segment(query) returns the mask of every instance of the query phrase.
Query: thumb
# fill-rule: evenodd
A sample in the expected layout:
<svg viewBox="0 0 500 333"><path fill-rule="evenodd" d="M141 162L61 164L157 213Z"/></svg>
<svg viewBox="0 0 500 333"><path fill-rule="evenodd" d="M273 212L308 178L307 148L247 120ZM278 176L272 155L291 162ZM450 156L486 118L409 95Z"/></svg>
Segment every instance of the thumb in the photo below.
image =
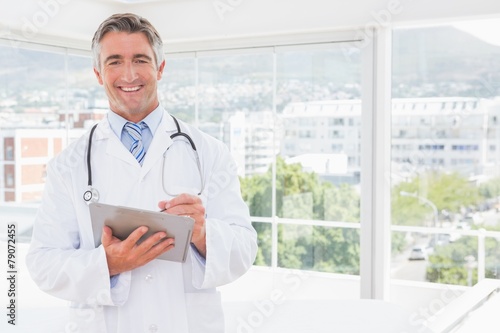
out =
<svg viewBox="0 0 500 333"><path fill-rule="evenodd" d="M110 245L112 241L113 237L112 234L112 230L108 226L104 226L102 230L101 242L104 247L106 247Z"/></svg>

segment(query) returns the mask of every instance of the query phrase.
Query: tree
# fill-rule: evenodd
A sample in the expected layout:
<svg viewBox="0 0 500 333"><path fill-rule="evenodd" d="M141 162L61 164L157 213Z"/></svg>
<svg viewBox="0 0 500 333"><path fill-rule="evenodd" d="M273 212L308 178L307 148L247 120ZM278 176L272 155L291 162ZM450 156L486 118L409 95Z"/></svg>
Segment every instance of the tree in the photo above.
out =
<svg viewBox="0 0 500 333"><path fill-rule="evenodd" d="M429 256L429 264L427 268L427 280L433 282L464 285L468 285L468 272L465 259L468 255L477 258L478 241L476 237L464 236L454 242L436 248L433 254ZM498 240L490 237L485 239L485 277L488 278L498 279L500 274L500 244ZM472 270L472 284L477 283L477 269ZM500 231L500 226L490 228L496 231Z"/></svg>
<svg viewBox="0 0 500 333"><path fill-rule="evenodd" d="M408 225L429 225L433 212L429 205L422 204L418 198L399 195L402 191L415 194L432 202L439 212L445 211L459 214L466 210L476 208L482 201L498 197L500 193L500 178L496 178L478 187L466 178L457 173L446 173L431 172L424 174L420 174L410 181L401 183L394 186L392 194L392 211L393 223ZM468 269L466 260L467 256L477 257L477 237L465 236L455 241L441 245L435 245L434 252L430 255L426 275L428 281L440 283L464 285L468 285ZM486 277L498 278L500 269L500 254L498 240L487 238L485 244L486 260ZM472 283L477 283L477 271L475 268L472 272ZM489 231L495 227L488 226Z"/></svg>
<svg viewBox="0 0 500 333"><path fill-rule="evenodd" d="M435 252L429 256L429 264L427 268L426 277L428 281L439 283L461 285L467 285L468 271L466 265L466 257L470 255L475 256L477 247L477 239L473 237L463 237L453 243L452 243L435 247ZM477 270L473 270L472 284L477 283Z"/></svg>
<svg viewBox="0 0 500 333"><path fill-rule="evenodd" d="M457 173L441 173L433 171L424 174L420 174L416 177L408 182L403 182L394 186L392 193L392 223L400 225L430 226L434 217L432 208L427 205L421 203L418 198L406 196L402 196L401 192L412 193L428 200L434 204L439 212L445 211L453 213L459 213L462 208L477 205L481 199L478 189L464 177Z"/></svg>
<svg viewBox="0 0 500 333"><path fill-rule="evenodd" d="M479 188L479 193L486 199L497 199L500 195L500 177L495 178L489 181L480 185Z"/></svg>
<svg viewBox="0 0 500 333"><path fill-rule="evenodd" d="M345 183L337 187L331 183L321 180L317 174L303 171L301 164L287 164L282 158L278 157L276 163L276 213L279 217L292 219L323 220L351 222L359 222L359 196L353 188ZM283 267L302 269L312 269L325 271L346 272L357 274L359 270L359 231L355 229L344 229L324 227L284 224L280 224L278 230L278 264ZM265 174L252 176L241 180L243 197L249 206L251 216L271 216L272 190L272 172L270 168ZM261 264L270 265L271 245L271 230L269 224L259 223L254 223L259 239L259 250L256 261L257 265Z"/></svg>

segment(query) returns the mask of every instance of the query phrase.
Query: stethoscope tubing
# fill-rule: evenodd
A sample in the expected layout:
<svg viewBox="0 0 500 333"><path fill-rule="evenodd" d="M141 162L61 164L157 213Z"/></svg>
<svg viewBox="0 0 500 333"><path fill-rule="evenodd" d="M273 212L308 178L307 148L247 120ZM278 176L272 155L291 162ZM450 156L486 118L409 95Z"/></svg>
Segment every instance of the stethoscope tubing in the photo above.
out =
<svg viewBox="0 0 500 333"><path fill-rule="evenodd" d="M91 151L93 135L94 132L97 127L98 123L91 128L88 145L87 154L87 160L88 180L88 186L91 187L92 185L92 180L91 161Z"/></svg>
<svg viewBox="0 0 500 333"><path fill-rule="evenodd" d="M92 127L89 136L87 152L86 160L87 166L88 190L84 192L83 199L84 197L84 201L88 203L97 201L99 196L97 190L92 187L92 178L91 155L91 150L94 132L98 125L98 123ZM200 174L202 184L202 188L199 194L203 191L204 187L203 177L201 175L201 167L198 155L196 146L194 142L191 137L187 134L182 132L178 120L172 115L170 115L173 119L177 128L177 132L171 135L170 138L173 139L179 136L186 138L194 151L196 155L196 160L197 164Z"/></svg>

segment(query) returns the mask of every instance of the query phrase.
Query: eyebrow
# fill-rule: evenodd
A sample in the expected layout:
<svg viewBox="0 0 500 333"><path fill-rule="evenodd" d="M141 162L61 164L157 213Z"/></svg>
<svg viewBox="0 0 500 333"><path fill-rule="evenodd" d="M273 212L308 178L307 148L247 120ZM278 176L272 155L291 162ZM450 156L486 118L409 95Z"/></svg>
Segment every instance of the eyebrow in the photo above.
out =
<svg viewBox="0 0 500 333"><path fill-rule="evenodd" d="M124 58L122 55L116 54L115 54L108 56L104 61L104 63L106 63L112 60L120 60ZM150 61L154 60L151 57L145 54L134 54L133 57L133 59L139 59L143 58L148 60Z"/></svg>

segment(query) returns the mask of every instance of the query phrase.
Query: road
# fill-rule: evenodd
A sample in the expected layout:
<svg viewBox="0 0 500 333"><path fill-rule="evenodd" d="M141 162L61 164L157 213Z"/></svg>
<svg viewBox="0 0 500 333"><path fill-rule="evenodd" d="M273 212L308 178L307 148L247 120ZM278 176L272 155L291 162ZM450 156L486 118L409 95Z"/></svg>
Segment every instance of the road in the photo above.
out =
<svg viewBox="0 0 500 333"><path fill-rule="evenodd" d="M426 269L428 260L408 260L410 252L410 249L408 249L396 257L391 260L391 278L397 279L426 282Z"/></svg>
<svg viewBox="0 0 500 333"><path fill-rule="evenodd" d="M401 262L398 266L393 268L391 272L391 278L395 279L399 279L426 282L426 274L427 260L408 260L405 262Z"/></svg>

